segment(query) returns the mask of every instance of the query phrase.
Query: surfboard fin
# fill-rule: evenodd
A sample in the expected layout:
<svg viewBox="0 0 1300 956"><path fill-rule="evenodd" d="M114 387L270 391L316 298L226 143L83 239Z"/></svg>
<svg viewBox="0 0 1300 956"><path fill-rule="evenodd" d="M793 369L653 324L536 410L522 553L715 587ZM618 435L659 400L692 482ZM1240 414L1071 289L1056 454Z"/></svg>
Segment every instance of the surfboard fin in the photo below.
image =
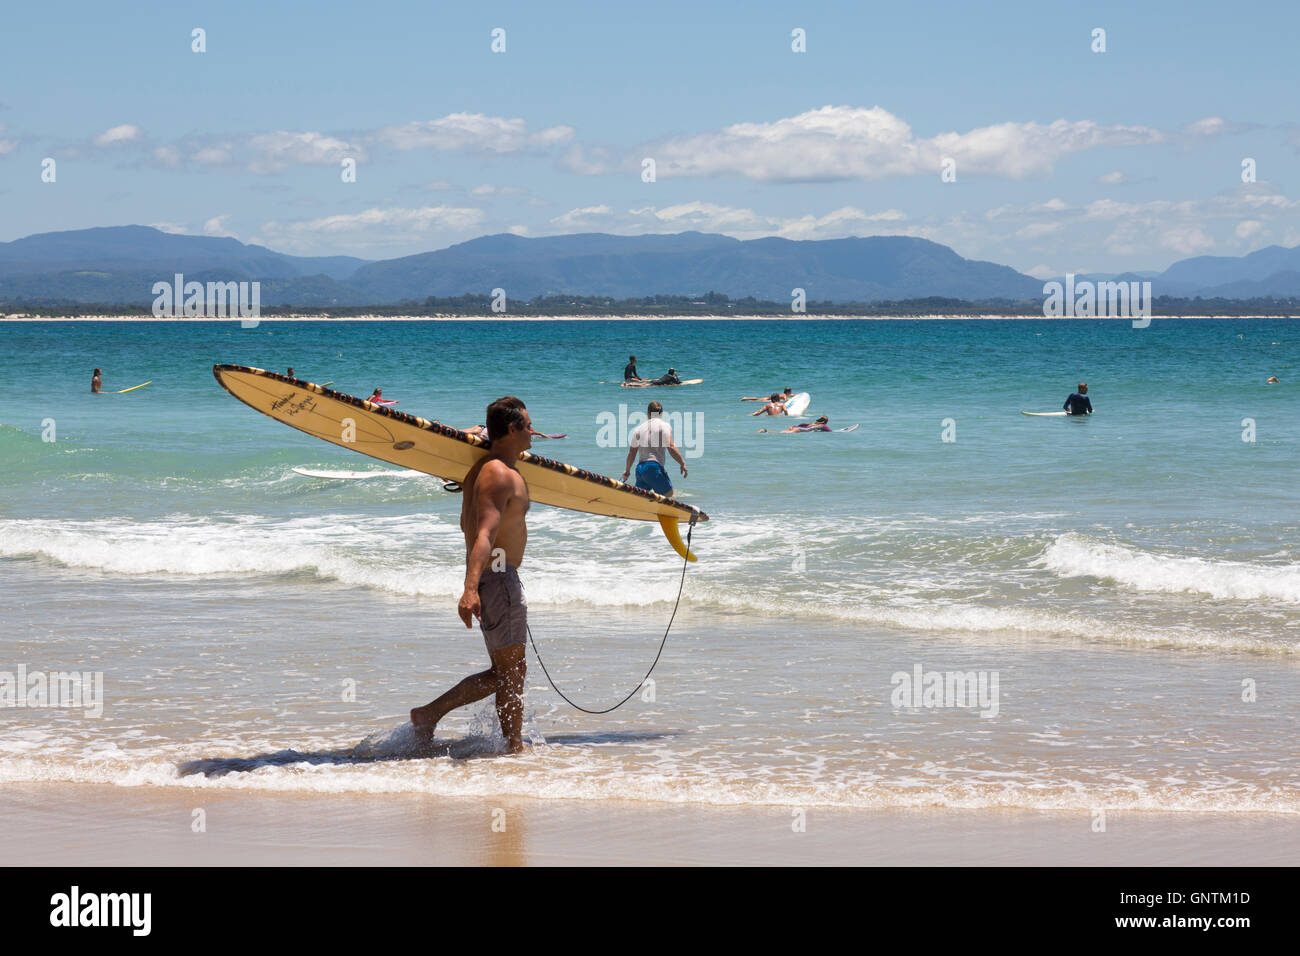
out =
<svg viewBox="0 0 1300 956"><path fill-rule="evenodd" d="M660 514L658 519L665 536L676 552L685 559L692 562L697 561L696 555L688 550L679 532L677 519L671 516Z"/></svg>

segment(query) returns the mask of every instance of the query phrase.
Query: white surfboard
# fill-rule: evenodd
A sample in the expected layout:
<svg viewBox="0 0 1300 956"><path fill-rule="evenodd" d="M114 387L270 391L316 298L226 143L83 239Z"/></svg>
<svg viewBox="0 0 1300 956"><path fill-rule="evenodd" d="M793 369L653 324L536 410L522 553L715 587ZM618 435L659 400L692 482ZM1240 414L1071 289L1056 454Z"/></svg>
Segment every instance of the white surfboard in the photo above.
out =
<svg viewBox="0 0 1300 956"><path fill-rule="evenodd" d="M305 477L318 479L355 480L384 477L389 478L401 478L424 477L423 473L418 471L406 469L397 471L384 470L362 471L321 470L293 467L292 472Z"/></svg>
<svg viewBox="0 0 1300 956"><path fill-rule="evenodd" d="M1035 417L1070 417L1067 412L1063 411L1043 412L1031 412L1022 410L1021 414L1026 416Z"/></svg>
<svg viewBox="0 0 1300 956"><path fill-rule="evenodd" d="M795 395L785 403L787 414L796 416L801 415L806 411L811 402L811 397L810 393L804 392Z"/></svg>

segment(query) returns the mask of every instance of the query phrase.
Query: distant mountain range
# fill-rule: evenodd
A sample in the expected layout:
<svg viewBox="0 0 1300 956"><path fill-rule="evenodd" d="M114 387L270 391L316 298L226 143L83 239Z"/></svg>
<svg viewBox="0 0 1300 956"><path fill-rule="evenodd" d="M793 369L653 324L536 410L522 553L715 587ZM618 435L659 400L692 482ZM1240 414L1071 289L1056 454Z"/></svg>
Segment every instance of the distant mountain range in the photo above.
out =
<svg viewBox="0 0 1300 956"><path fill-rule="evenodd" d="M86 303L146 305L153 301L152 284L183 272L187 281L261 281L261 305L302 307L386 305L504 289L509 298L528 299L541 295L607 296L615 299L711 293L788 302L795 287L804 289L808 301L873 302L937 296L969 300L1042 298L1043 281L995 263L965 259L946 246L923 239L899 236L797 241L771 237L744 241L720 235L692 232L670 235L621 236L591 233L529 239L509 234L485 236L436 251L376 262L350 257L294 257L232 239L177 235L140 225L39 234L0 244L0 304ZM1272 246L1241 257L1198 257L1178 262L1163 272L1089 278L1153 282L1154 295L1247 297L1300 295L1300 248Z"/></svg>

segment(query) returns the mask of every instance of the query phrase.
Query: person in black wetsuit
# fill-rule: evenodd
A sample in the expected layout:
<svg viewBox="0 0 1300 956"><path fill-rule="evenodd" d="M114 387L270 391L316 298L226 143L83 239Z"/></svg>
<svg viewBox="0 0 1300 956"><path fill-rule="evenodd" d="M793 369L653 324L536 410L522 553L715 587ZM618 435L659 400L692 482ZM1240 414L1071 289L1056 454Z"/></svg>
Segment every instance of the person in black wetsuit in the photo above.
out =
<svg viewBox="0 0 1300 956"><path fill-rule="evenodd" d="M659 386L668 385L681 385L681 379L675 374L675 369L670 368L666 374L657 379L653 380L651 384Z"/></svg>
<svg viewBox="0 0 1300 956"><path fill-rule="evenodd" d="M1088 387L1086 383L1079 383L1077 392L1070 395L1064 403L1063 408L1069 415L1090 415L1094 411L1090 400L1087 396Z"/></svg>
<svg viewBox="0 0 1300 956"><path fill-rule="evenodd" d="M624 381L643 381L636 370L636 357L632 354L629 358L629 364L625 367L624 374Z"/></svg>

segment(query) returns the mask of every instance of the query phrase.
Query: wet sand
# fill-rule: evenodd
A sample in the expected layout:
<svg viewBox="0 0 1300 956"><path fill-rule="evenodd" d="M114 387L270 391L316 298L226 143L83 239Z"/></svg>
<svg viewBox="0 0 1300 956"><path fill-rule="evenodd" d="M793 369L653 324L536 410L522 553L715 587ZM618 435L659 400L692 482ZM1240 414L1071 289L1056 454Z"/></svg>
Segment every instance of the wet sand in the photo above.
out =
<svg viewBox="0 0 1300 956"><path fill-rule="evenodd" d="M411 794L368 795L187 792L183 790L64 784L8 784L0 788L0 833L9 863L25 865L413 865L1167 865L1292 865L1300 855L1300 821L1290 814L1108 813L1105 832L1094 832L1092 814L1037 811L881 810L807 809L801 833L793 810L773 807L732 809L701 806L649 806L613 801L457 798Z"/></svg>

